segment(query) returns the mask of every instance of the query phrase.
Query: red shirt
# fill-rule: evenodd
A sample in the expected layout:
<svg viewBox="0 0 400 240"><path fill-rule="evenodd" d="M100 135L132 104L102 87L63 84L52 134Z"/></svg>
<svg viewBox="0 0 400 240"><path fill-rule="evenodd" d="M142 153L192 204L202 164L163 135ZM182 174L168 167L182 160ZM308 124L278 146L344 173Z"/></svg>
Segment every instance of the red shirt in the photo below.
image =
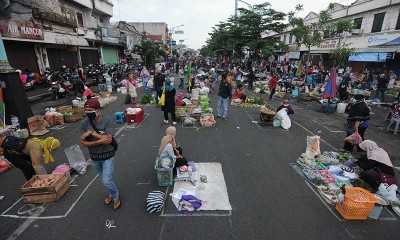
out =
<svg viewBox="0 0 400 240"><path fill-rule="evenodd" d="M275 77L271 77L269 85L270 90L271 89L276 89L277 85L277 81L278 82L276 78Z"/></svg>

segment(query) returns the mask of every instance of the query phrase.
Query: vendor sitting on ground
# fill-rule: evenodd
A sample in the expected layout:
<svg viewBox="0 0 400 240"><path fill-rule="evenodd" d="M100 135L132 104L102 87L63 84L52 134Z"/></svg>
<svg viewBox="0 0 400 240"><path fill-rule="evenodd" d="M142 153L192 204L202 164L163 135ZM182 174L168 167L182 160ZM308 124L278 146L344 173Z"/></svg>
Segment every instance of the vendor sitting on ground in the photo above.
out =
<svg viewBox="0 0 400 240"><path fill-rule="evenodd" d="M183 100L184 96L183 93L178 93L176 103L175 105L178 106L186 106L186 104Z"/></svg>
<svg viewBox="0 0 400 240"><path fill-rule="evenodd" d="M175 154L176 158L175 167L186 166L187 166L188 162L182 155L183 151L181 147L177 147L175 150Z"/></svg>
<svg viewBox="0 0 400 240"><path fill-rule="evenodd" d="M397 181L396 178L392 163L386 151L381 148L374 142L370 140L365 140L358 145L362 150L366 151L366 155L363 155L354 162L364 170L359 174L361 179L363 180L373 188L377 188L382 182L382 177L385 176L391 179L395 182Z"/></svg>
<svg viewBox="0 0 400 240"><path fill-rule="evenodd" d="M233 100L237 99L241 99L243 103L246 99L246 95L244 94L245 92L244 87L243 89L242 84L238 84L234 90Z"/></svg>
<svg viewBox="0 0 400 240"><path fill-rule="evenodd" d="M176 158L174 150L176 147L176 143L175 139L176 133L176 128L171 126L166 129L166 136L163 137L161 142L158 154L159 154L160 158L166 158L164 157L171 158Z"/></svg>
<svg viewBox="0 0 400 240"><path fill-rule="evenodd" d="M21 146L20 150L13 147L7 147L5 141L8 139L6 138L3 142L1 146L4 150L4 157L16 167L23 171L26 180L30 180L34 175L41 175L48 174L42 164L41 158L44 154L44 164L55 161L49 152L60 147L60 141L52 137L47 137L44 141L37 138L30 139L28 140L24 139L20 139L21 143L19 146Z"/></svg>
<svg viewBox="0 0 400 240"><path fill-rule="evenodd" d="M279 112L281 109L286 108L287 110L287 114L289 114L287 115L294 114L294 112L290 104L289 100L285 99L287 100L284 100L282 105L278 107L276 112Z"/></svg>

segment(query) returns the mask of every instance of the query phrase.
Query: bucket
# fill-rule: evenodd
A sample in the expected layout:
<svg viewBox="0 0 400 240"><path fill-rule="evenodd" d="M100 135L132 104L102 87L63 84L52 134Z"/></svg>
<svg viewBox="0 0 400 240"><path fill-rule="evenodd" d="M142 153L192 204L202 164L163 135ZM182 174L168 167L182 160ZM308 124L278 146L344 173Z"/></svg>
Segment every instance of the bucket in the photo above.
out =
<svg viewBox="0 0 400 240"><path fill-rule="evenodd" d="M120 89L122 94L127 94L127 90L126 87L121 87Z"/></svg>
<svg viewBox="0 0 400 240"><path fill-rule="evenodd" d="M77 107L78 106L80 101L75 99L76 100L72 100L72 103L73 107Z"/></svg>
<svg viewBox="0 0 400 240"><path fill-rule="evenodd" d="M338 112L336 113L345 113L345 112L347 105L346 103L338 103L336 111Z"/></svg>

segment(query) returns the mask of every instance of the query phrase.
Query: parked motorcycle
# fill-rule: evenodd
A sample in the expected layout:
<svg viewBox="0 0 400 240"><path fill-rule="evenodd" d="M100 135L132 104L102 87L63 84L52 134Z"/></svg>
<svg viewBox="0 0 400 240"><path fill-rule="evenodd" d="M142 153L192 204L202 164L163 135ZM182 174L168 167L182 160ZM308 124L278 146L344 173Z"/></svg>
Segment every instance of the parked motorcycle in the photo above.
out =
<svg viewBox="0 0 400 240"><path fill-rule="evenodd" d="M71 84L66 73L62 72L56 72L54 73L53 73L50 79L52 80L51 84L51 88L49 90L51 93L51 99L53 100L57 100L62 97L67 98L68 96L69 91L70 93Z"/></svg>

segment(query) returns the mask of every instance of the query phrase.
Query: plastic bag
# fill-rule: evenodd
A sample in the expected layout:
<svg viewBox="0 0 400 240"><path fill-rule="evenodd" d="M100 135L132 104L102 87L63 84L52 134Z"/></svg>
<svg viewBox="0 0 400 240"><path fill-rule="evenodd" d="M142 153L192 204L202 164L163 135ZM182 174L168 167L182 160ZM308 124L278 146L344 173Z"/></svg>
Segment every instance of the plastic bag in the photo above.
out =
<svg viewBox="0 0 400 240"><path fill-rule="evenodd" d="M5 172L12 168L12 167L7 161L0 159L0 174Z"/></svg>
<svg viewBox="0 0 400 240"><path fill-rule="evenodd" d="M321 154L320 147L320 136L307 136L306 142L307 140L306 154L309 156L313 157L316 155L317 155Z"/></svg>
<svg viewBox="0 0 400 240"><path fill-rule="evenodd" d="M387 199L391 201L400 203L399 199L397 199L396 195L397 185L393 184L389 186L389 185L385 183L381 183L378 189L378 193Z"/></svg>
<svg viewBox="0 0 400 240"><path fill-rule="evenodd" d="M362 138L358 132L356 132L352 134L344 139L345 141L350 143L354 145L357 145L361 143L362 142Z"/></svg>
<svg viewBox="0 0 400 240"><path fill-rule="evenodd" d="M82 175L82 174L86 173L86 167L87 165L86 160L83 153L78 145L75 144L65 149L64 151L70 164L71 169L72 168L80 174Z"/></svg>

